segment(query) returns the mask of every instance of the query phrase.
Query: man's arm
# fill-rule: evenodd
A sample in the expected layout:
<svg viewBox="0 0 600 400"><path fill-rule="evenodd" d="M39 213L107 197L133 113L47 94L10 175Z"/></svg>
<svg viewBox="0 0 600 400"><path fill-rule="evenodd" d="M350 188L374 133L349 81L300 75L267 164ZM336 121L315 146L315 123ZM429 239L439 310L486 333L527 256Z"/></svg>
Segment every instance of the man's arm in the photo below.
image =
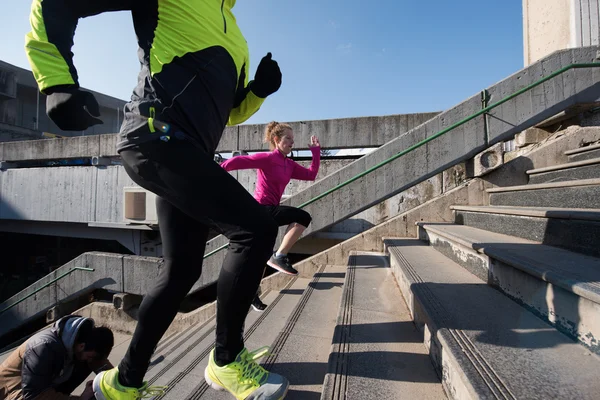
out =
<svg viewBox="0 0 600 400"><path fill-rule="evenodd" d="M47 95L46 104L47 114L61 130L84 130L93 125L101 124L99 106L92 93L80 90L78 80L77 71L73 63L73 54L71 50L76 27L79 19L109 11L131 10L140 0L33 0L30 16L31 31L25 37L25 50L35 78L41 92Z"/></svg>
<svg viewBox="0 0 600 400"><path fill-rule="evenodd" d="M70 85L79 86L76 68L73 63L73 54L71 50L73 43L73 39L79 18L87 17L109 11L131 10L138 0L33 0L30 16L31 31L26 35L25 48L33 73L41 92L45 93L47 89L57 86Z"/></svg>
<svg viewBox="0 0 600 400"><path fill-rule="evenodd" d="M278 90L281 84L282 74L276 61L272 59L271 53L268 53L261 61L257 69L254 80L248 83L247 78L248 63L244 64L241 71L233 108L230 114L227 125L237 125L249 119L262 105L266 97Z"/></svg>

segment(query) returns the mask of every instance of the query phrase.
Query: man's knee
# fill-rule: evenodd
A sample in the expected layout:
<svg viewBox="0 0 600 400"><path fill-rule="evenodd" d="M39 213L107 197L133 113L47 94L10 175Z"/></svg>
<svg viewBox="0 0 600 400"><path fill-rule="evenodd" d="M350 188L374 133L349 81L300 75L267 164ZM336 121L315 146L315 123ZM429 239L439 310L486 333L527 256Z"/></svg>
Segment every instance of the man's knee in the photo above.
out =
<svg viewBox="0 0 600 400"><path fill-rule="evenodd" d="M272 247L277 237L278 231L278 226L274 219L270 216L267 216L258 223L251 227L247 227L244 229L240 230L229 237L230 242L239 244L239 245L252 247L259 246Z"/></svg>
<svg viewBox="0 0 600 400"><path fill-rule="evenodd" d="M261 226L261 232L257 233L258 237L260 238L262 237L266 241L274 243L277 237L279 227L275 220L272 217L264 221L264 225Z"/></svg>

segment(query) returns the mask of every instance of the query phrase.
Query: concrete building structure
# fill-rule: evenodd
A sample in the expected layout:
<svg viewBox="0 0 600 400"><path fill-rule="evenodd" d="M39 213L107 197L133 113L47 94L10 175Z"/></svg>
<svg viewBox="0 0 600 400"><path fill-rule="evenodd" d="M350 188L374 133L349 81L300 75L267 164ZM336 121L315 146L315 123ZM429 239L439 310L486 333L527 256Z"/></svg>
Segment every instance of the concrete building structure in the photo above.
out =
<svg viewBox="0 0 600 400"><path fill-rule="evenodd" d="M93 126L82 132L62 131L46 116L46 96L40 93L36 82L31 71L0 61L0 142L41 139L46 137L63 136L69 137L74 136L93 135L117 132L123 119L123 107L126 101L92 91L98 101L103 124Z"/></svg>
<svg viewBox="0 0 600 400"><path fill-rule="evenodd" d="M556 51L566 49L600 44L600 0L523 0L524 59L524 65L527 66Z"/></svg>

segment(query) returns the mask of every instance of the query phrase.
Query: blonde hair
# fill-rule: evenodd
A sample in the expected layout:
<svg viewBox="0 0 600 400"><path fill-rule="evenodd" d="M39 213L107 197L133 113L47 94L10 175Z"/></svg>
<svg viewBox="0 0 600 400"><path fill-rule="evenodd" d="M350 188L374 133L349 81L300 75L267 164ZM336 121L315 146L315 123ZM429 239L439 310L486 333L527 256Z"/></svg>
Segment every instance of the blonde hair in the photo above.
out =
<svg viewBox="0 0 600 400"><path fill-rule="evenodd" d="M264 141L269 144L270 149L273 150L276 148L276 144L275 139L276 137L280 139L285 135L286 130L293 130L289 124L281 123L275 121L271 121L273 122L268 123L265 130Z"/></svg>

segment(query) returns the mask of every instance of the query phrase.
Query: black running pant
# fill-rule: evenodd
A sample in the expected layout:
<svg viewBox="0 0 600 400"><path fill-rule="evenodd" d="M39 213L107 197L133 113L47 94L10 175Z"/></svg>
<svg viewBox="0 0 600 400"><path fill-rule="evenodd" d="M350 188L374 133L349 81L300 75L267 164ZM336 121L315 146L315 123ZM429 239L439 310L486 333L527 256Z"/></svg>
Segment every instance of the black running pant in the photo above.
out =
<svg viewBox="0 0 600 400"><path fill-rule="evenodd" d="M293 223L298 223L306 228L311 223L312 219L309 213L299 208L289 206L279 205L263 205L273 217L278 226L282 226L289 225Z"/></svg>
<svg viewBox="0 0 600 400"><path fill-rule="evenodd" d="M157 194L157 212L163 247L164 263L154 286L145 296L139 310L139 320L128 351L119 367L121 385L140 387L153 351L174 318L182 301L201 274L205 244L210 226L229 238L229 247L219 276L217 292L216 363L221 366L232 362L243 348L243 327L250 305L259 285L264 266L271 254L278 231L277 224L267 209L258 204L240 183L214 161L212 156L186 140L172 139L168 142L154 141L121 152L124 168L132 179L142 187Z"/></svg>

